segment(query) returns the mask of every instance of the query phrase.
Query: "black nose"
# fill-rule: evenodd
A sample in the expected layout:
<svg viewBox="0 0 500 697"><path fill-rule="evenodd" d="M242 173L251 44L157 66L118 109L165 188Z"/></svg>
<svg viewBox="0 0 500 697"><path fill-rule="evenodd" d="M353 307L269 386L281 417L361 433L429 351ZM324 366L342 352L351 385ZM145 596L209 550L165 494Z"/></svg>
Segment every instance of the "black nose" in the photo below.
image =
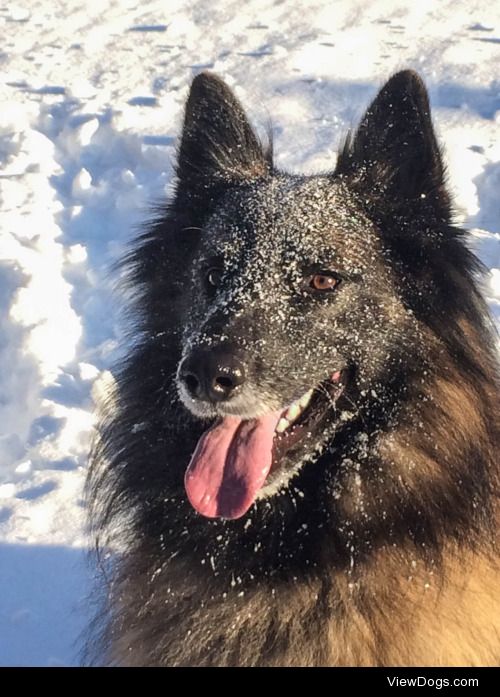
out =
<svg viewBox="0 0 500 697"><path fill-rule="evenodd" d="M231 398L238 387L245 382L245 372L243 364L230 352L226 350L216 349L209 350L203 349L196 349L180 364L179 376L190 395L195 398L206 401L225 401Z"/></svg>

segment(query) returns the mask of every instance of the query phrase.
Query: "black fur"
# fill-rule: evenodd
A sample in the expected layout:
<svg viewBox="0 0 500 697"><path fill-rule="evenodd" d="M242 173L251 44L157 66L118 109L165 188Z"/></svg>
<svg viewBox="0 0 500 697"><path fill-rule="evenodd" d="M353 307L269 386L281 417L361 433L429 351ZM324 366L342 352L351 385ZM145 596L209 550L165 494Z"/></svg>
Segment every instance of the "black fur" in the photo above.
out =
<svg viewBox="0 0 500 697"><path fill-rule="evenodd" d="M331 175L306 178L275 171L270 150L262 147L235 97L220 79L207 73L195 77L187 104L173 199L136 243L125 263L134 297L128 358L115 372L116 388L103 412L89 477L90 511L99 546L116 545L123 551L110 567L94 661L140 665L259 665L390 664L410 639L401 633L400 619L422 610L420 599L413 602L402 586L414 561L446 586L449 565L473 556L495 557L499 386L494 333L479 286L482 267L465 244L465 232L453 225L441 154L434 134L425 86L415 72L405 71L391 77L368 110L355 134L348 137ZM261 393L285 405L339 366L350 376L346 389L314 442L319 452L312 457L307 444L287 456L287 467L309 458L287 487L268 499L258 500L240 520L209 520L195 513L186 498L182 476L207 422L193 416L177 397L176 372L187 345L207 345L208 338L221 342L224 335L244 356L257 402ZM282 275L285 251L295 247L291 264L323 249L338 252L346 274L335 300L315 303L289 289L297 282L290 270L286 291L272 285L272 271ZM196 268L225 249L225 302L220 304L204 290ZM275 249L283 250L280 265L272 257ZM498 644L485 657L498 656Z"/></svg>

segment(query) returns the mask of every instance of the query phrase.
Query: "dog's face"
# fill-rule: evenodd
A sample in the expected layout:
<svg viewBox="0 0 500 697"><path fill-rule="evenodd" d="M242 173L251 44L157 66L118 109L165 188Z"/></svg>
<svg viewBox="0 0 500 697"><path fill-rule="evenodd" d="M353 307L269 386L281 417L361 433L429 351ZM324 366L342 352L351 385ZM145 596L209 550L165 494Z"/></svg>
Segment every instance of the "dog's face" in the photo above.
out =
<svg viewBox="0 0 500 697"><path fill-rule="evenodd" d="M238 517L256 497L276 491L307 461L317 457L332 441L338 422L348 420L359 399L381 395L391 376L401 369L402 344L418 334L416 319L399 294L391 254L381 218L367 211L366 201L374 192L359 193L367 185L346 155L336 174L306 178L271 172L237 101L216 78L205 77L201 96L192 88L179 163L179 197L199 213L193 216L198 238L184 289L186 311L181 320L183 353L177 371L177 389L186 408L202 419L215 419L215 427L202 438L191 465L186 486L197 490L189 496L198 510L210 516ZM218 147L213 153L215 137L208 138L209 152L203 151L203 139L211 135L198 130L200 119L208 130L219 122ZM384 203L394 217L400 204L412 210L413 200ZM251 473L253 459L265 459L261 475ZM375 192L375 208L382 197L392 196L389 185L383 192ZM362 176L374 176L363 163ZM426 189L421 185L418 195L425 201ZM239 488L244 504L232 490ZM213 502L218 496L227 502ZM266 460L265 449L272 451Z"/></svg>
<svg viewBox="0 0 500 697"><path fill-rule="evenodd" d="M385 264L378 231L357 207L347 187L326 177L305 179L277 175L266 182L227 193L203 227L191 270L191 281L187 289L189 310L183 321L184 356L179 368L179 390L185 406L200 417L211 418L232 415L249 420L277 410L284 413L303 398L308 407L281 432L284 439L292 425L306 424L314 411L309 441L286 452L286 469L299 463L307 453L320 450L331 436L331 428L340 416L336 407L337 397L355 374L357 384L371 390L387 370L405 313L393 291L393 281ZM237 366L242 375L235 385L219 395L193 382L213 379L217 390L217 375L229 381L231 366Z"/></svg>

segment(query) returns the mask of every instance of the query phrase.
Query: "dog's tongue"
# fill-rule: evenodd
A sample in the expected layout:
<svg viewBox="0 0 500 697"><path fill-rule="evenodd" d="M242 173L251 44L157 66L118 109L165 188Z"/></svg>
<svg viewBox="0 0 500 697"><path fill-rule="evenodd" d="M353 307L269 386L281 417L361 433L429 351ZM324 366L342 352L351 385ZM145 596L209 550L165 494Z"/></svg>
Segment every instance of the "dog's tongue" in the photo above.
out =
<svg viewBox="0 0 500 697"><path fill-rule="evenodd" d="M189 500L198 513L210 518L219 517L232 519L240 517L249 509L266 479L272 464L273 437L281 412L274 412L257 419L243 420L237 417L227 417L202 435L189 464L185 477L185 487Z"/></svg>

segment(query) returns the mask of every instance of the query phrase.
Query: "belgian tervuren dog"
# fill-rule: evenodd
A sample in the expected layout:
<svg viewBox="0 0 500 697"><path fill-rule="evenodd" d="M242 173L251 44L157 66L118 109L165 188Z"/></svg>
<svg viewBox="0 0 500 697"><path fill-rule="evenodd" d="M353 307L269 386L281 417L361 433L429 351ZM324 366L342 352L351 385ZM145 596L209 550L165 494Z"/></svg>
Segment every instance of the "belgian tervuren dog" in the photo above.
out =
<svg viewBox="0 0 500 697"><path fill-rule="evenodd" d="M467 246L465 232L453 224L452 206L424 85L413 71L395 74L376 96L355 133L347 138L332 172L315 176L289 175L273 167L271 147L261 145L235 96L217 76L202 73L194 79L187 103L173 197L138 240L126 261L129 287L134 294L128 359L115 371L115 386L101 417L89 481L93 523L101 543L119 546L107 571L95 660L112 665L194 666L491 665L500 661L500 613L497 538L498 461L500 440L499 375L494 333L480 289L481 266Z"/></svg>

